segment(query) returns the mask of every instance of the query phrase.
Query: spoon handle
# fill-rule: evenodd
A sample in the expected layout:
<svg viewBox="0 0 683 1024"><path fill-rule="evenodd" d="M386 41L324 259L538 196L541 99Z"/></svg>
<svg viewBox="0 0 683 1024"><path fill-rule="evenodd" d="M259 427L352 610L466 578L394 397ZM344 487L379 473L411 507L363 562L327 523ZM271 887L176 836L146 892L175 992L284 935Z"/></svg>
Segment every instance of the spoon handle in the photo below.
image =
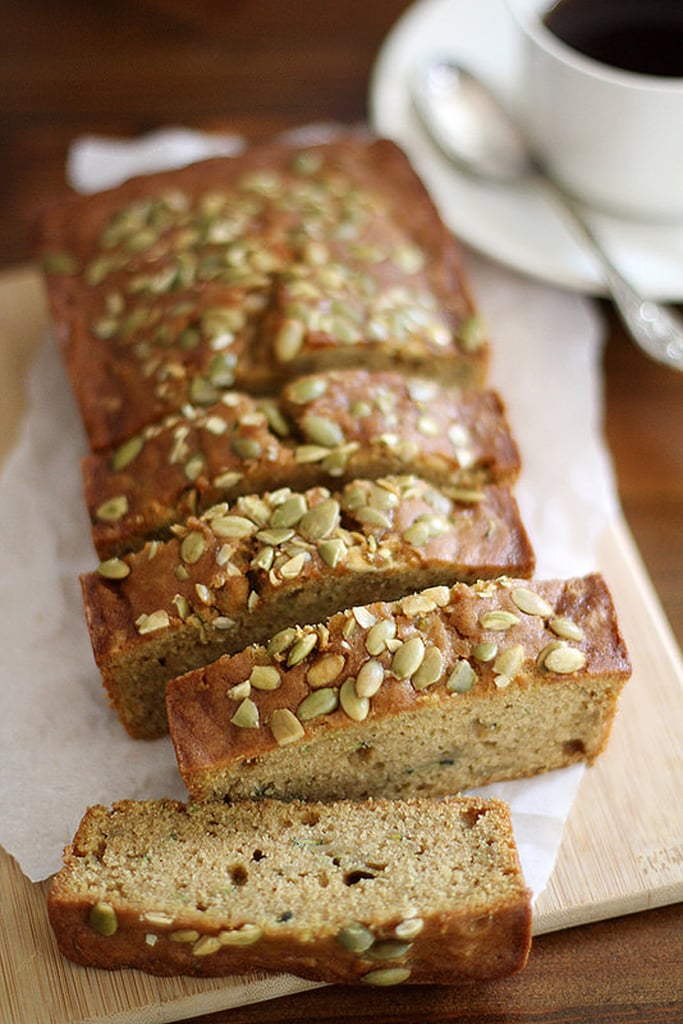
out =
<svg viewBox="0 0 683 1024"><path fill-rule="evenodd" d="M574 225L591 248L602 265L605 283L612 299L624 323L637 344L648 356L665 365L683 371L683 321L657 302L646 299L622 276L604 250L602 244L571 198L546 177L542 180L555 198L569 215Z"/></svg>

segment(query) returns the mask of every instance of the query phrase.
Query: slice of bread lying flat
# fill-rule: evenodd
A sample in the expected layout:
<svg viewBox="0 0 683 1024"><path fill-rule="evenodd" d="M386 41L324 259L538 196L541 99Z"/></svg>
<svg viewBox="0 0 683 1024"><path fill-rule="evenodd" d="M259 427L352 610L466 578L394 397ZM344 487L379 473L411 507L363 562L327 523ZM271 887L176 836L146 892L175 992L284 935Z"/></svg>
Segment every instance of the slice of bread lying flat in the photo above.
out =
<svg viewBox="0 0 683 1024"><path fill-rule="evenodd" d="M507 807L501 801L451 797L443 800L341 802L331 805L266 801L186 806L171 801L121 802L110 809L97 805L87 812L49 892L49 914L61 952L78 963L103 968L135 967L154 974L226 975L259 971L288 972L319 981L387 986L402 983L452 983L462 978L490 979L521 969L528 956L531 924L530 895L522 878Z"/></svg>

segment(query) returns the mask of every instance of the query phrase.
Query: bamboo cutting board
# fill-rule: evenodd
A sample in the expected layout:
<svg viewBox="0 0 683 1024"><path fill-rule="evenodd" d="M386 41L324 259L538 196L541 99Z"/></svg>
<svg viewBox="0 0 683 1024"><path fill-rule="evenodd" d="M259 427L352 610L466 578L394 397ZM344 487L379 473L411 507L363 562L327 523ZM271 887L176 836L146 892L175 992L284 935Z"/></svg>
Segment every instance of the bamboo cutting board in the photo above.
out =
<svg viewBox="0 0 683 1024"><path fill-rule="evenodd" d="M542 933L683 900L683 830L681 738L683 731L683 661L626 525L617 519L603 538L598 564L613 594L633 663L633 677L625 688L607 752L585 773L564 834L556 865L548 886L534 905L534 934ZM47 883L32 884L0 847L0 1024L161 1024L312 988L315 984L287 976L206 980L154 978L135 971L110 973L77 967L59 957L48 923L45 899ZM22 382L45 323L44 299L39 278L31 267L0 274L0 460L12 444L22 405Z"/></svg>

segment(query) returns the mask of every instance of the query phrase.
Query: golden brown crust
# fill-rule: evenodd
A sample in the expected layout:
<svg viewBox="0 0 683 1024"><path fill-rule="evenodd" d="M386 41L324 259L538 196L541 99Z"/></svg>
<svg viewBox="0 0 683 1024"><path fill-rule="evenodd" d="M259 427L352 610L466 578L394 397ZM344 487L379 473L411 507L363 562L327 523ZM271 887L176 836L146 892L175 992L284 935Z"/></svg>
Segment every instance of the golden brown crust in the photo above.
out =
<svg viewBox="0 0 683 1024"><path fill-rule="evenodd" d="M90 808L65 856L65 866L52 882L47 905L61 953L80 964L105 968L136 967L154 974L215 976L260 971L289 972L319 981L368 984L451 983L461 978L487 979L506 975L525 966L531 939L530 894L523 882L508 809L501 801L455 798L444 800L325 805L264 803L192 808L168 800ZM239 871L239 890L229 887Z"/></svg>
<svg viewBox="0 0 683 1024"><path fill-rule="evenodd" d="M395 368L408 373L419 372L453 384L479 386L484 382L488 355L462 269L459 247L443 225L427 193L400 150L387 140L366 141L350 136L331 143L302 150L275 143L249 149L239 157L218 159L130 181L114 190L53 205L45 211L40 224L39 250L46 270L50 309L93 450L115 445L187 403L212 404L226 388L275 393L287 379L320 369L356 365L361 357L367 369Z"/></svg>
<svg viewBox="0 0 683 1024"><path fill-rule="evenodd" d="M114 705L133 735L154 735L165 728L163 685L166 680L252 642L261 642L285 625L316 621L344 607L365 602L368 592L391 599L425 586L509 575L531 575L535 561L514 500L507 488L492 486L454 498L415 476L353 481L336 493L318 487L302 494L288 489L238 498L232 506L221 504L176 529L177 537L166 543L151 542L140 552L102 563L98 571L82 577L86 614L95 657ZM148 688L147 707L141 693L144 687ZM143 703L132 710L133 697Z"/></svg>
<svg viewBox="0 0 683 1024"><path fill-rule="evenodd" d="M380 603L336 615L323 626L286 631L265 647L253 647L168 683L168 715L180 772L194 799L268 795L280 798L323 799L445 793L501 779L531 775L580 760L592 761L604 747L613 719L619 693L630 672L629 660L603 579L595 575L568 581L497 580L469 587L435 588L391 604Z"/></svg>
<svg viewBox="0 0 683 1024"><path fill-rule="evenodd" d="M148 538L166 535L172 523L178 523L220 501L288 486L298 491L317 485L330 487L360 477L374 478L394 473L416 473L437 484L469 487L485 483L515 483L521 463L499 395L486 391L460 391L422 379L409 380L396 373L347 370L301 377L285 388L280 399L257 399L233 391L224 394L222 401L206 409L193 407L149 427L112 452L91 454L83 462L84 487L97 551L102 559L139 549Z"/></svg>

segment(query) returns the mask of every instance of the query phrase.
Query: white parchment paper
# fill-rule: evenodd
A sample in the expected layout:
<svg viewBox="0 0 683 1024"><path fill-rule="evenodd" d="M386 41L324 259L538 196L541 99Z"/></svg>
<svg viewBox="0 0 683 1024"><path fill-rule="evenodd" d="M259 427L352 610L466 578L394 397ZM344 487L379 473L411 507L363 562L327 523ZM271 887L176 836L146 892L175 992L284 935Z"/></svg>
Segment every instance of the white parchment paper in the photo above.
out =
<svg viewBox="0 0 683 1024"><path fill-rule="evenodd" d="M169 738L149 742L131 740L107 705L88 641L77 575L96 565L82 493L79 460L86 449L85 438L54 340L48 335L38 355L28 383L28 409L20 435L0 474L0 842L32 880L44 879L60 867L63 846L70 841L87 805L127 798L186 797ZM601 351L602 327L594 307L587 300L522 278L472 255L468 260L477 298L495 343L491 382L504 397L525 467L516 494L537 555L537 576L572 576L595 570L597 541L617 508L611 468L602 440ZM536 897L543 890L552 869L583 768L576 766L531 780L497 784L480 790L509 800L525 876ZM74 146L68 165L73 184L87 191L137 173L188 162L216 152L217 140L182 131L170 131L128 143L86 139ZM218 151L235 152L240 141L226 137Z"/></svg>

